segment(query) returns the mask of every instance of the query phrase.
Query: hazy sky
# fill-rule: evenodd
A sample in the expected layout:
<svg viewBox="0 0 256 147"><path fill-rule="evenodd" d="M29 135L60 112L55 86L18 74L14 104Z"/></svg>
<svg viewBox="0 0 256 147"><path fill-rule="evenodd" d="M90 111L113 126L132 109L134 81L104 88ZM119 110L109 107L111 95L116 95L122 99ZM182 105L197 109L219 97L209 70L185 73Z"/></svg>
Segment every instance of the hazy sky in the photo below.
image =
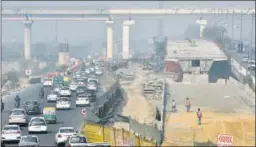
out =
<svg viewBox="0 0 256 147"><path fill-rule="evenodd" d="M56 27L57 25L58 39L61 43L67 41L75 44L97 40L102 41L106 39L106 24L102 22L35 22L32 27L33 43L40 42L50 42L54 40L56 35ZM3 9L12 8L22 8L59 7L73 7L96 8L158 8L158 2L150 1L146 2L130 1L117 2L109 1L99 2L101 1L91 2L60 2L22 2L15 1L13 2L2 2ZM164 8L177 7L207 8L236 7L242 8L255 7L255 1L227 1L223 2L211 1L207 2L199 1L201 2L191 1L187 2L183 1L179 2L178 1L174 2L164 1ZM200 16L169 16L164 19L164 34L167 36L177 37L182 35L189 24L195 24L195 22ZM157 20L143 20L137 17L132 17L137 23L131 27L131 40L147 40L147 39L157 35ZM24 34L24 27L22 22L3 22L3 39L6 43L12 40L16 40L19 42L23 42ZM251 16L245 16L243 22L243 38L248 38L251 31ZM120 40L122 33L122 22L120 21L114 25L115 40ZM206 16L204 17L210 23L216 20L227 20L230 24L231 16L210 17ZM240 21L238 17L235 20L235 25L240 25ZM235 33L235 37L239 38L239 32L238 29Z"/></svg>

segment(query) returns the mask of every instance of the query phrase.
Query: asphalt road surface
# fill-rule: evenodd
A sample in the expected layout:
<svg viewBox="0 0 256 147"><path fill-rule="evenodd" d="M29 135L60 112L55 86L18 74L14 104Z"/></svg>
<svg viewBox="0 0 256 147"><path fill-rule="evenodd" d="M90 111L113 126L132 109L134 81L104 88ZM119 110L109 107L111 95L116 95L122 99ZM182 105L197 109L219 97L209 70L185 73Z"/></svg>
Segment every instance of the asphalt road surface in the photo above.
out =
<svg viewBox="0 0 256 147"><path fill-rule="evenodd" d="M82 108L83 107L77 108L76 109L75 103L75 99L74 92L71 97L72 97L72 101L71 110L61 110L57 111L57 124L48 124L48 133L46 134L32 134L38 136L40 140L40 146L55 146L55 134L61 126L62 127L73 127L78 131L80 131L80 129L83 123L83 117L80 112ZM23 108L26 101L29 100L39 100L41 108L45 107L46 106L55 106L55 103L47 103L45 98L40 100L39 96L39 92L41 85L42 84L38 84L33 86L32 86L25 89L18 94L21 98L21 104L20 108ZM5 104L5 110L2 112L1 123L2 126L8 124L8 115L11 109L14 108L14 99L15 95L4 97L3 100ZM28 128L26 127L22 127L22 135L28 135ZM42 116L42 114L40 115L29 115L29 117L38 116ZM45 93L47 93L50 89L45 89ZM13 146L16 144L7 144ZM46 98L46 94L45 95Z"/></svg>

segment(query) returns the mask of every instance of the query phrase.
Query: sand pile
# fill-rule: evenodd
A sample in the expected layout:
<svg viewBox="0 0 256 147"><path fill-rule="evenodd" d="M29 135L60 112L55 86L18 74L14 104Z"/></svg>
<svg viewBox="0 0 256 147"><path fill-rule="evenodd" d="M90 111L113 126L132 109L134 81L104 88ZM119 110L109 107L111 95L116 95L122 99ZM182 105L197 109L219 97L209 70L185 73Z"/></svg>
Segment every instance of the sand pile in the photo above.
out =
<svg viewBox="0 0 256 147"><path fill-rule="evenodd" d="M155 114L156 108L148 102L142 94L142 85L146 79L145 72L142 72L140 68L135 66L134 73L136 75L136 79L131 83L127 85L128 84L124 84L120 83L126 94L126 103L124 107L123 108L122 115L127 116L129 116L134 119L141 123L150 124L152 124L155 118Z"/></svg>

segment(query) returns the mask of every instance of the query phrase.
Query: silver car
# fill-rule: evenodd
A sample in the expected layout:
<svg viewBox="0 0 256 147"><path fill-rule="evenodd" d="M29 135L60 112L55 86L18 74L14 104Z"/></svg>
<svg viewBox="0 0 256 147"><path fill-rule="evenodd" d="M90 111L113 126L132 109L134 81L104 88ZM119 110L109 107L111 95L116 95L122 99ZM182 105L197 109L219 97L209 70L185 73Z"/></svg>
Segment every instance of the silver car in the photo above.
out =
<svg viewBox="0 0 256 147"><path fill-rule="evenodd" d="M40 142L39 138L35 135L28 135L26 136L21 136L20 142L19 142L18 146L23 147L39 147L40 143Z"/></svg>
<svg viewBox="0 0 256 147"><path fill-rule="evenodd" d="M25 125L28 124L28 117L26 112L25 109L21 108L15 108L13 109L12 109L9 115L9 121L8 119L9 124L21 124Z"/></svg>

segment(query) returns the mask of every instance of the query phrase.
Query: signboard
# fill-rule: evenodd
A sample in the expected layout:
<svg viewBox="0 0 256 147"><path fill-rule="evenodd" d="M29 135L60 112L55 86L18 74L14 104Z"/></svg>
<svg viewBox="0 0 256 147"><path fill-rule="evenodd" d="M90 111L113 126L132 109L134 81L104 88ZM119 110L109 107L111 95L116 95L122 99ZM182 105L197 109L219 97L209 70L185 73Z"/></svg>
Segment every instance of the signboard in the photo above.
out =
<svg viewBox="0 0 256 147"><path fill-rule="evenodd" d="M217 140L218 140L217 146L233 146L234 140L233 136L228 134L218 134Z"/></svg>
<svg viewBox="0 0 256 147"><path fill-rule="evenodd" d="M85 108L81 110L81 114L85 116L87 114L87 110Z"/></svg>
<svg viewBox="0 0 256 147"><path fill-rule="evenodd" d="M26 69L25 72L26 75L29 76L32 74L32 70L30 69Z"/></svg>

